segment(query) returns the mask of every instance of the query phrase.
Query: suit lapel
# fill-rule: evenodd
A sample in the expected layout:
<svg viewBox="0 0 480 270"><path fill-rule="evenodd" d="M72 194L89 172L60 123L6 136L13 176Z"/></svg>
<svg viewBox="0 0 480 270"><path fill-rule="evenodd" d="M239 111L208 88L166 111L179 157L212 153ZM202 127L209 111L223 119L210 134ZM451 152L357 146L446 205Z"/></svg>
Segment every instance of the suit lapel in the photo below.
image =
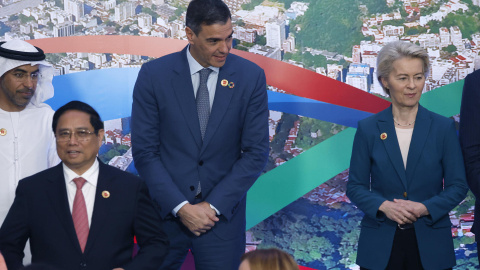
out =
<svg viewBox="0 0 480 270"><path fill-rule="evenodd" d="M74 226L71 212L69 206L65 181L63 170L63 166L61 162L60 164L56 166L54 171L52 175L49 180L52 186L48 189L48 193L52 207L56 213L59 219L69 238L72 242L73 246L81 253L81 249L78 240Z"/></svg>
<svg viewBox="0 0 480 270"><path fill-rule="evenodd" d="M94 209L93 210L91 224L88 238L85 250L85 254L90 250L94 243L97 236L100 235L102 229L105 222L108 218L111 207L112 198L104 198L101 192L110 190L111 184L113 177L106 172L106 165L99 160L99 173L95 195Z"/></svg>
<svg viewBox="0 0 480 270"><path fill-rule="evenodd" d="M201 152L203 152L215 133L221 122L229 106L231 99L233 95L234 91L239 90L234 87L230 88L229 86L222 86L221 82L227 79L228 83L232 83L235 85L239 85L239 83L234 75L235 71L232 64L229 64L231 61L227 58L225 65L221 67L219 73L215 91L215 96L204 139Z"/></svg>
<svg viewBox="0 0 480 270"><path fill-rule="evenodd" d="M431 120L429 116L428 111L419 105L414 128L410 145L409 150L407 161L407 166L406 170L407 178L410 182L413 177L411 177L417 165L423 149L428 137L428 134L430 130Z"/></svg>
<svg viewBox="0 0 480 270"><path fill-rule="evenodd" d="M383 133L387 133L387 138L382 141L385 147L385 149L394 168L400 178L403 185L406 190L407 186L406 175L403 161L397 138L395 129L393 121L392 109L391 105L388 109L380 113L378 122L377 123L379 130L379 136Z"/></svg>
<svg viewBox="0 0 480 270"><path fill-rule="evenodd" d="M202 141L196 106L195 97L188 62L186 52L187 47L180 52L180 61L177 62L174 67L174 76L172 79L173 90L177 98L177 101L180 107L186 122L191 132L193 137L199 148L202 146Z"/></svg>

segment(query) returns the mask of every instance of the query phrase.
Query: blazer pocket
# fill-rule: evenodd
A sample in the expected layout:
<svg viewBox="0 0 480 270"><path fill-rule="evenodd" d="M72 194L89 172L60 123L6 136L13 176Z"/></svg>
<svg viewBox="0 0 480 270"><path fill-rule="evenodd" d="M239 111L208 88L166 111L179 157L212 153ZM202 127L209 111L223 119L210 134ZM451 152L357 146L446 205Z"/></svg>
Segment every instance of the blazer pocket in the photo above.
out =
<svg viewBox="0 0 480 270"><path fill-rule="evenodd" d="M452 225L452 224L448 215L445 215L445 216L433 224L432 223L431 227L437 229L435 228L440 228L451 227Z"/></svg>
<svg viewBox="0 0 480 270"><path fill-rule="evenodd" d="M380 222L377 221L366 216L365 215L361 222L361 226L363 227L378 228L380 227Z"/></svg>

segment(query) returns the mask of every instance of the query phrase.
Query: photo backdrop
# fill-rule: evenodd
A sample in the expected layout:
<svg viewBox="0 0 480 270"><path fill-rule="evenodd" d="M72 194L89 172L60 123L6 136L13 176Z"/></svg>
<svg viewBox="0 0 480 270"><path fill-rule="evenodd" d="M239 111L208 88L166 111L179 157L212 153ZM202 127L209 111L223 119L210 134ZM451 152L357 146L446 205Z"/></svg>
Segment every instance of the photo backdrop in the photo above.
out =
<svg viewBox="0 0 480 270"><path fill-rule="evenodd" d="M253 61L264 69L267 77L270 117L270 158L264 172L247 194L247 250L263 247L278 247L292 254L302 267L316 269L358 269L355 263L360 221L363 215L345 196L345 191L353 139L358 121L388 107L390 103L376 81L375 62L377 53L386 42L400 39L416 43L428 50L432 61L430 72L420 103L430 110L458 121L463 78L480 66L479 1L471 0L396 1L392 0L346 0L264 1L226 0L232 10L235 35L233 53ZM54 110L71 100L82 100L97 108L105 122L107 138L100 151L102 161L136 174L131 154L130 121L133 88L141 63L182 49L187 44L183 30L185 10L189 1L59 0L54 1L0 0L0 40L25 39L46 51L58 74L54 78L55 96L47 102ZM473 219L474 196L470 194L450 215L458 264L455 269L476 269L478 265L474 236L469 232Z"/></svg>

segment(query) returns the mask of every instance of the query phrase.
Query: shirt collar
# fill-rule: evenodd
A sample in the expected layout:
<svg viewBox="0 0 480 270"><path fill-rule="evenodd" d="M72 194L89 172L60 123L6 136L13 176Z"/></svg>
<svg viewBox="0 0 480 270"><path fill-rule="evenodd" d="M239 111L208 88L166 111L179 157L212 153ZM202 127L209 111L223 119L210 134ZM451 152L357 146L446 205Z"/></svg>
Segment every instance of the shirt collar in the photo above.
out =
<svg viewBox="0 0 480 270"><path fill-rule="evenodd" d="M76 174L76 173L63 163L62 164L66 183L68 184L72 182L74 178L81 177L88 181L87 182L96 187L98 179L99 168L99 164L97 159L95 159L94 163L86 172L81 175Z"/></svg>
<svg viewBox="0 0 480 270"><path fill-rule="evenodd" d="M203 66L199 64L195 58L191 55L190 50L190 45L188 45L187 50L187 58L190 70L191 75L193 75L200 71L200 70L204 68ZM217 73L219 72L219 68L217 67L209 66L208 68Z"/></svg>

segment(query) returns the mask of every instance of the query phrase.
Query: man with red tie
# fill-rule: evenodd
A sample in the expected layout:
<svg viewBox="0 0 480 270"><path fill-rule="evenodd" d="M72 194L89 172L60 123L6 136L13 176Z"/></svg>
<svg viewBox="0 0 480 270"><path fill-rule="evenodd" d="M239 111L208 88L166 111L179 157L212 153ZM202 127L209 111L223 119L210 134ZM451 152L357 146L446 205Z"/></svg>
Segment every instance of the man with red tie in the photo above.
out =
<svg viewBox="0 0 480 270"><path fill-rule="evenodd" d="M100 162L96 157L104 137L104 127L99 115L90 105L78 101L72 101L57 110L53 117L52 126L56 139L57 152L63 163L21 180L17 188L14 202L0 231L0 248L9 270L16 270L22 267L23 249L28 238L31 243L32 263L44 263L60 269L106 270L111 269L158 269L167 251L168 240L162 230L160 217L149 197L146 186L142 180L135 176ZM140 249L136 257L132 259L134 236L136 236Z"/></svg>

